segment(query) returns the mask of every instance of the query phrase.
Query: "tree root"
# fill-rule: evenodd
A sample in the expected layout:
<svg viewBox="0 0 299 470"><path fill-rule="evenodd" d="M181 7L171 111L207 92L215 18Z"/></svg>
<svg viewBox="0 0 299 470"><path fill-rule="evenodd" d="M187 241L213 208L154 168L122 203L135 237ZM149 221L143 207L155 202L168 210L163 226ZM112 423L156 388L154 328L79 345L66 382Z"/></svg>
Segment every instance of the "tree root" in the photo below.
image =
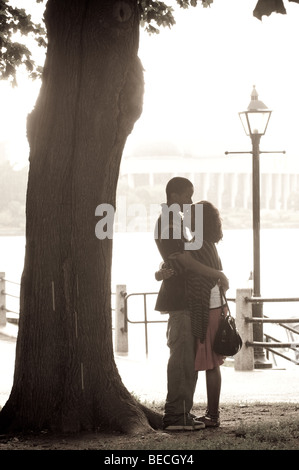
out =
<svg viewBox="0 0 299 470"><path fill-rule="evenodd" d="M140 403L138 404L145 415L147 419L149 424L154 430L158 430L163 428L162 415L161 413L156 412L156 411L145 406Z"/></svg>

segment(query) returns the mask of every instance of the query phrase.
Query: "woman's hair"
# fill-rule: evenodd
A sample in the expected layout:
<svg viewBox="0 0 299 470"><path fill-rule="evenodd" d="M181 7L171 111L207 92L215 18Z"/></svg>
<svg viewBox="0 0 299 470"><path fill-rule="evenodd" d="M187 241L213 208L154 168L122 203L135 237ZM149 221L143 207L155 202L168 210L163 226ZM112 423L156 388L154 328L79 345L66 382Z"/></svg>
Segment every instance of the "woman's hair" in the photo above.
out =
<svg viewBox="0 0 299 470"><path fill-rule="evenodd" d="M166 192L167 200L169 200L172 193L182 194L184 191L190 187L194 187L191 181L186 178L182 177L175 177L168 181L168 182L166 186Z"/></svg>
<svg viewBox="0 0 299 470"><path fill-rule="evenodd" d="M211 203L207 201L199 201L191 206L191 227L193 232L195 229L195 204L201 204L203 207L203 240L212 242L217 243L223 238L222 225L222 221L220 217L220 214L217 208Z"/></svg>

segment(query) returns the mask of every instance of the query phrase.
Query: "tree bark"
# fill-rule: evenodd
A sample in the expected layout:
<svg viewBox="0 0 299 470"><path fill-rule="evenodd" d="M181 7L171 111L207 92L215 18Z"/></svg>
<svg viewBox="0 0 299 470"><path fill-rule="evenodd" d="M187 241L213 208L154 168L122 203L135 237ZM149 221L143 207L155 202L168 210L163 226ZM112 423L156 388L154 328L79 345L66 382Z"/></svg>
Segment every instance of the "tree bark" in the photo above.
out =
<svg viewBox="0 0 299 470"><path fill-rule="evenodd" d="M111 309L111 279L112 239L99 240L95 234L95 208L102 203L114 205L121 156L126 140L142 110L143 84L143 70L137 55L139 38L139 16L136 1L88 0L48 0L45 15L48 37L48 47L40 95L27 123L30 152L30 163L26 210L26 253L21 285L20 318L16 352L14 383L9 399L0 414L0 430L33 430L73 431L101 429L110 429L128 432L150 429L143 410L123 385L114 360L112 340ZM149 412L150 419L156 426L159 420Z"/></svg>

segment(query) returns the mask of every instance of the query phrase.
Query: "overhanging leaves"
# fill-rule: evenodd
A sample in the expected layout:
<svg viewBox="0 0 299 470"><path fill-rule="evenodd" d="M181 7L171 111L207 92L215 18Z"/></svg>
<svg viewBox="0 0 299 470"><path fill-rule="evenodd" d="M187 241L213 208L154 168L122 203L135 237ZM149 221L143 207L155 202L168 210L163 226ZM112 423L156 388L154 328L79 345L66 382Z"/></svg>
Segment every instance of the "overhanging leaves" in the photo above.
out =
<svg viewBox="0 0 299 470"><path fill-rule="evenodd" d="M156 0L137 0L139 5L141 18L141 26L145 27L145 30L150 33L159 33L159 29L162 25L162 27L169 27L169 28L175 24L175 20L173 14L174 11L172 7L165 4L164 2ZM186 9L190 7L196 7L200 2L203 7L208 7L214 0L176 0L180 7Z"/></svg>
<svg viewBox="0 0 299 470"><path fill-rule="evenodd" d="M27 46L16 40L17 33L22 36L33 36L39 46L46 46L46 33L44 28L40 24L36 24L31 20L31 15L27 14L25 10L13 7L8 2L8 0L0 0L0 78L8 80L14 85L16 85L16 73L18 68L23 65L31 78L36 78L40 73L40 67L35 64L31 57L31 52Z"/></svg>
<svg viewBox="0 0 299 470"><path fill-rule="evenodd" d="M255 8L253 12L253 16L254 16L260 20L262 19L262 16L269 16L273 13L287 14L283 0L259 0L257 3ZM289 0L289 2L299 3L299 0Z"/></svg>
<svg viewBox="0 0 299 470"><path fill-rule="evenodd" d="M39 46L43 47L46 46L46 31L41 25L33 22L30 14L26 13L25 9L21 9L13 7L9 4L9 0L0 0L0 79L6 79L16 86L16 76L17 70L20 66L24 66L28 72L29 76L33 79L41 75L42 68L33 62L31 52L28 47L15 38L17 34L32 36ZM158 0L136 0L140 11L140 23L148 33L159 33L160 27L172 27L175 23L174 12L173 8L162 1ZM264 15L268 16L275 12L277 13L286 14L286 11L283 0L258 0L252 15L261 20ZM176 0L177 4L184 9L200 5L205 8L211 6L214 0ZM299 3L299 0L290 0L288 2ZM36 0L37 3L42 3L44 0Z"/></svg>

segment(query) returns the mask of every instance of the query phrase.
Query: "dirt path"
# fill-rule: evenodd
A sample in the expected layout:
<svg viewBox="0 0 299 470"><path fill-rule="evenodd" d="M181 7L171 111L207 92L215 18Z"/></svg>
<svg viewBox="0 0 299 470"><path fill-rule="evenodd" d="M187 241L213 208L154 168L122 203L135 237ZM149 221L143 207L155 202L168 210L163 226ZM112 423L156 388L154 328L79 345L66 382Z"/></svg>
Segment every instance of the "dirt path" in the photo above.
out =
<svg viewBox="0 0 299 470"><path fill-rule="evenodd" d="M230 441L233 449L240 448L235 444L241 441L245 443L249 427L253 429L263 427L267 430L260 434L266 438L267 432L272 433L272 441L276 442L275 448L280 449L299 449L299 404L289 403L270 403L272 404L224 405L221 410L221 426L216 429L209 429L193 432L166 433L161 431L144 435L128 436L115 433L111 434L105 433L84 433L77 435L53 435L45 431L37 435L21 436L0 436L0 450L103 450L170 449L197 449L200 441L201 448L210 449L230 448ZM291 435L284 435L284 440L280 434L280 423L294 421L297 431ZM276 436L273 435L276 428ZM279 442L284 443L279 446Z"/></svg>

